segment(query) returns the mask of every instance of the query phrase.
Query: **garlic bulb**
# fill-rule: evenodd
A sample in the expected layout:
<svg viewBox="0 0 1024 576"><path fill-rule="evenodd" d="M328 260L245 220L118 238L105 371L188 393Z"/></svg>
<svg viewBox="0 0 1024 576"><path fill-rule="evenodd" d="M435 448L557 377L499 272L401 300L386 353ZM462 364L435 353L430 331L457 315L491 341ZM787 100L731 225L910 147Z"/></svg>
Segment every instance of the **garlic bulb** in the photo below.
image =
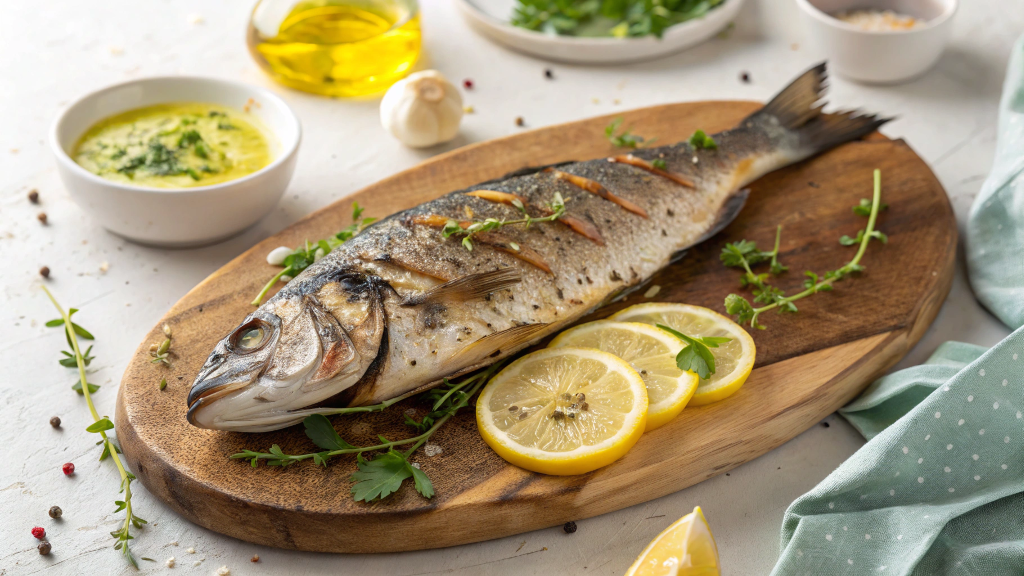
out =
<svg viewBox="0 0 1024 576"><path fill-rule="evenodd" d="M413 147L425 147L451 140L457 133L463 112L462 99L456 87L450 83L436 70L427 70L412 74L392 85L381 101L380 113L383 126L404 144Z"/></svg>

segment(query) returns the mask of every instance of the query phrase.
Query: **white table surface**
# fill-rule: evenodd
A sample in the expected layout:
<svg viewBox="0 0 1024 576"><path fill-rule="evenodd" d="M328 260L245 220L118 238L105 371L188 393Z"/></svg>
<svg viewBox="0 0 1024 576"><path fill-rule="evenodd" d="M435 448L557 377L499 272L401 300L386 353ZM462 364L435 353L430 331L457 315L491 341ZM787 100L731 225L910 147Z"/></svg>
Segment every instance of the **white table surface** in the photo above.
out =
<svg viewBox="0 0 1024 576"><path fill-rule="evenodd" d="M48 265L53 274L48 284L65 306L81 307L77 319L97 335L92 381L103 387L95 396L101 413L113 414L116 388L129 357L147 331L182 294L235 255L307 213L443 150L413 151L402 146L379 127L376 99L353 101L320 98L274 86L249 58L243 39L250 1L6 0L0 5L0 284L0 425L3 441L0 469L0 574L130 574L108 534L123 517L113 512L118 480L111 462L98 462L84 401L69 389L75 376L56 362L63 338L42 324L55 315L40 288L39 266ZM72 202L60 183L44 139L54 114L79 94L126 79L159 74L195 74L230 78L270 87L292 104L306 132L294 181L279 207L260 223L233 239L203 249L167 251L130 244L102 230ZM783 446L730 472L673 495L578 523L575 535L555 527L489 542L430 551L382 555L326 555L263 548L216 534L183 520L136 484L135 509L151 523L132 544L136 554L158 560L141 564L145 573L211 574L224 564L235 574L373 574L407 576L423 574L622 574L648 541L677 518L701 504L714 531L727 575L767 574L777 557L780 524L786 507L862 445L862 439L840 418L833 415ZM464 98L477 112L465 118L461 137L445 149L517 132L513 118L521 115L532 128L652 104L703 99L765 99L820 57L806 47L791 0L749 0L729 37L654 62L608 67L553 65L496 47L470 31L449 0L423 0L424 56L419 67L435 67L455 81L470 77L476 85ZM961 226L990 165L994 147L997 100L1011 44L1024 27L1019 0L967 0L958 15L952 44L936 68L912 83L894 87L866 87L834 79L831 101L900 117L883 131L905 139L930 163L950 195ZM951 294L933 326L900 366L922 362L940 342L953 339L991 346L1009 332L972 299L961 262ZM45 525L54 553L40 558L29 529ZM52 522L45 513L52 504L64 508L64 521ZM59 470L65 461L75 462L78 473L69 480ZM64 419L63 431L53 431L47 421L54 414ZM26 193L37 187L43 205L28 204ZM50 215L48 227L35 220L40 209ZM737 80L741 70L752 74L750 85ZM172 555L179 561L173 570L163 564ZM543 78L547 67L554 69L555 81Z"/></svg>

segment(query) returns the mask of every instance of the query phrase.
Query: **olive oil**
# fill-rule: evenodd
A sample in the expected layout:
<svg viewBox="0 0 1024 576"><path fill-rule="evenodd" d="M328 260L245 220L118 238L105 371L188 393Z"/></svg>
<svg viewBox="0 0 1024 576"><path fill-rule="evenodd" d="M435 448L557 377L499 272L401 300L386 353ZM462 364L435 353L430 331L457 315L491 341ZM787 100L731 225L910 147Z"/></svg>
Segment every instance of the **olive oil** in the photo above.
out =
<svg viewBox="0 0 1024 576"><path fill-rule="evenodd" d="M261 0L254 10L248 32L248 44L253 57L275 80L289 87L324 95L349 97L368 95L381 92L410 72L420 53L421 41L419 16L415 0L268 0Z"/></svg>

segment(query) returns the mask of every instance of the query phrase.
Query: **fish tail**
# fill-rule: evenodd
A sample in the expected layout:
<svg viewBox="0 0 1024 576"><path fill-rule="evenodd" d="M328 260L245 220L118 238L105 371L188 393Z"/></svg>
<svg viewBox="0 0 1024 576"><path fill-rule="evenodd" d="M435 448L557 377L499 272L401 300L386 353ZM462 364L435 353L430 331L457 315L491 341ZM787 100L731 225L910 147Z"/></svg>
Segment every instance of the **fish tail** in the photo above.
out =
<svg viewBox="0 0 1024 576"><path fill-rule="evenodd" d="M827 64L823 62L804 73L779 93L763 108L746 119L742 125L759 127L775 138L782 140L785 146L802 157L807 157L870 134L892 119L850 110L827 114L822 112L825 105L824 95L827 88Z"/></svg>

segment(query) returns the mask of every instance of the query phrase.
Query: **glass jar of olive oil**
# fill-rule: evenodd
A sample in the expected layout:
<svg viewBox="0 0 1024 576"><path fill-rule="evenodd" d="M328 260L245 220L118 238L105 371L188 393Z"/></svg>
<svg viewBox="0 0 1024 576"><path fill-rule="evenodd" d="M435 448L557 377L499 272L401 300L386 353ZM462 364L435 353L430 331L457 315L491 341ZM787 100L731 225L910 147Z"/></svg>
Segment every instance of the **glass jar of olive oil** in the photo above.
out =
<svg viewBox="0 0 1024 576"><path fill-rule="evenodd" d="M324 95L348 97L368 95L381 92L410 72L420 53L421 39L419 16L416 0L260 0L254 8L248 28L247 41L251 53L262 68L280 83L297 89Z"/></svg>

